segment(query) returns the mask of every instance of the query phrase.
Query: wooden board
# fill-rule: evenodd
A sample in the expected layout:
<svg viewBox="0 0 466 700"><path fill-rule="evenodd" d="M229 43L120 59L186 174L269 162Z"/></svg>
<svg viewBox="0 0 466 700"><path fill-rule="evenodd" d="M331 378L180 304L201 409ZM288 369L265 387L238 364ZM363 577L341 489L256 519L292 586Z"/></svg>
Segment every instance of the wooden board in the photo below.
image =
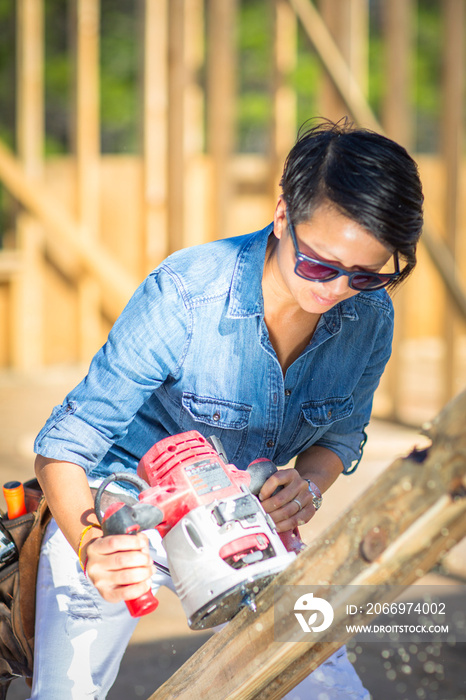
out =
<svg viewBox="0 0 466 700"><path fill-rule="evenodd" d="M380 586L379 603L393 600L393 585L406 587L425 574L455 544L466 534L466 424L466 391L444 409L427 431L433 442L430 448L395 461L367 490L346 513L314 542L259 596L257 613L244 609L225 628L215 635L148 700L190 699L197 696L213 700L278 700L350 638L345 625L346 605L367 603L371 584ZM280 599L274 600L274 587L306 584L320 585L316 595L326 596L334 609L335 619L330 631L322 631L312 642L303 637L300 644L277 642L274 636L274 604L280 611ZM344 588L336 594L329 588L333 583ZM277 614L285 621L290 608Z"/></svg>

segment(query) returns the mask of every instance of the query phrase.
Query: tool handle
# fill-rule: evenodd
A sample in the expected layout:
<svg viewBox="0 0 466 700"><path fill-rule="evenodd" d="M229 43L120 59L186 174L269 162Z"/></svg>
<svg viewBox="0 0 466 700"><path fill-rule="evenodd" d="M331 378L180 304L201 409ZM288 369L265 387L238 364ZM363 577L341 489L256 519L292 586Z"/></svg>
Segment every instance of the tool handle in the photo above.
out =
<svg viewBox="0 0 466 700"><path fill-rule="evenodd" d="M141 478L128 472L116 472L111 474L103 480L98 489L95 498L95 511L100 524L102 527L102 517L101 500L105 490L111 483L118 482L126 482L131 484L141 492L149 488L148 484Z"/></svg>
<svg viewBox="0 0 466 700"><path fill-rule="evenodd" d="M262 487L269 477L277 472L277 467L271 460L264 458L259 458L249 464L246 470L250 477L249 489L253 495L258 495Z"/></svg>
<svg viewBox="0 0 466 700"><path fill-rule="evenodd" d="M278 471L276 465L271 461L265 458L254 460L249 466L246 471L250 474L251 480L249 488L252 493L257 496L266 480L276 472ZM298 553L305 549L305 545L300 536L298 528L280 533L279 534L280 538L287 551ZM284 487L279 485L272 495L273 496Z"/></svg>
<svg viewBox="0 0 466 700"><path fill-rule="evenodd" d="M7 505L8 519L12 520L21 516L27 513L25 502L24 488L22 483L18 481L11 481L3 484L3 493Z"/></svg>
<svg viewBox="0 0 466 700"><path fill-rule="evenodd" d="M270 460L266 458L259 458L250 463L246 470L250 477L249 489L253 495L258 496L262 487L267 480L269 478L278 471L276 465ZM275 495L285 487L280 484L271 495Z"/></svg>
<svg viewBox="0 0 466 700"><path fill-rule="evenodd" d="M107 510L102 520L103 535L118 534L125 534L134 535L138 532L144 529L149 529L150 526L154 527L163 517L162 512L157 508L148 504L136 504L132 507L122 503L113 503ZM140 617L154 611L158 606L158 601L149 589L149 591L135 599L125 601L129 612L132 617ZM152 521L149 519L152 514Z"/></svg>
<svg viewBox="0 0 466 700"><path fill-rule="evenodd" d="M143 530L154 528L163 521L163 512L158 508L148 503L136 502L133 506L120 502L112 503L102 517L100 507L101 500L104 490L113 481L127 481L143 491L148 485L140 478L125 474L115 473L103 481L98 491L95 505L97 515L104 535L117 534L125 534L134 535ZM154 611L158 606L158 601L150 590L133 600L125 601L129 612L132 617L140 617Z"/></svg>
<svg viewBox="0 0 466 700"><path fill-rule="evenodd" d="M133 618L141 617L154 611L158 606L159 602L157 598L153 595L151 589L144 594L135 599L127 601L126 602L127 607L130 614Z"/></svg>
<svg viewBox="0 0 466 700"><path fill-rule="evenodd" d="M295 552L297 554L304 550L307 547L301 538L298 527L297 527L292 530L288 530L284 532L278 533L281 540L287 551L291 552Z"/></svg>

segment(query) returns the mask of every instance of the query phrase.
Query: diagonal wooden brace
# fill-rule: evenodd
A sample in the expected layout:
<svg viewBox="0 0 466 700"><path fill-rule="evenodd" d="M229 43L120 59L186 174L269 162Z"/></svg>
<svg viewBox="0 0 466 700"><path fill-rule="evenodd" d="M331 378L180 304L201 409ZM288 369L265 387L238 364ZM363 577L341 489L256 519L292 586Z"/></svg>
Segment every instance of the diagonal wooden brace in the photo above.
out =
<svg viewBox="0 0 466 700"><path fill-rule="evenodd" d="M34 216L44 225L45 241L50 254L58 260L64 261L62 250L67 251L67 270L77 278L83 269L98 281L104 293L103 303L105 312L112 318L116 318L136 288L138 281L128 271L125 266L117 262L101 244L89 236L89 232L76 221L67 209L51 190L41 181L32 180L25 171L22 165L0 139L0 180L15 198Z"/></svg>
<svg viewBox="0 0 466 700"><path fill-rule="evenodd" d="M380 585L377 601L383 603L393 600L392 586L407 587L430 570L437 561L466 534L466 391L451 402L424 431L433 442L428 449L411 453L408 457L396 460L341 517L318 538L258 596L256 614L245 608L223 629L206 642L149 700L190 699L197 696L212 700L279 700L348 640L346 606L351 603L359 606L368 601L363 585ZM334 624L308 642L303 632L303 643L281 643L274 640L274 586L319 585L319 595L326 596L334 609ZM329 585L342 586L337 593L329 592Z"/></svg>

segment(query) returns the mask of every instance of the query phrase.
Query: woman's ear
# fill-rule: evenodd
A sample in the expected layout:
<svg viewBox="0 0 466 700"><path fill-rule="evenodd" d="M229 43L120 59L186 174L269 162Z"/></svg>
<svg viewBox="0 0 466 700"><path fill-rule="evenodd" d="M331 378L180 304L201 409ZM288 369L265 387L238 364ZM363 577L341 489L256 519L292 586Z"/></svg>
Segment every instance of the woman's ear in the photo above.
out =
<svg viewBox="0 0 466 700"><path fill-rule="evenodd" d="M277 203L274 216L274 234L278 240L285 233L287 224L286 219L286 205L285 201L282 196L280 196Z"/></svg>

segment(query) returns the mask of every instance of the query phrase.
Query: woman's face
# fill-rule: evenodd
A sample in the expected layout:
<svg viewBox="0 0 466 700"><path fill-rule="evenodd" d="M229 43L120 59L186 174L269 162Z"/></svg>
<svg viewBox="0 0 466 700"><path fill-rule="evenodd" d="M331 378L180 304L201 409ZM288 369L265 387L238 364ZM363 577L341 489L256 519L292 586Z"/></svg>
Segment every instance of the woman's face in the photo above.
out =
<svg viewBox="0 0 466 700"><path fill-rule="evenodd" d="M364 228L342 214L329 203L325 203L315 210L310 220L294 225L299 249L304 254L341 267L348 271L362 270L376 272L380 271L393 256L386 247ZM274 220L274 234L279 240L271 261L275 281L279 287L279 292L292 303L297 303L301 309L309 313L322 314L338 303L359 293L348 286L348 277L342 276L327 282L313 282L302 278L295 274L296 253L286 220L286 204L280 197L276 210Z"/></svg>

